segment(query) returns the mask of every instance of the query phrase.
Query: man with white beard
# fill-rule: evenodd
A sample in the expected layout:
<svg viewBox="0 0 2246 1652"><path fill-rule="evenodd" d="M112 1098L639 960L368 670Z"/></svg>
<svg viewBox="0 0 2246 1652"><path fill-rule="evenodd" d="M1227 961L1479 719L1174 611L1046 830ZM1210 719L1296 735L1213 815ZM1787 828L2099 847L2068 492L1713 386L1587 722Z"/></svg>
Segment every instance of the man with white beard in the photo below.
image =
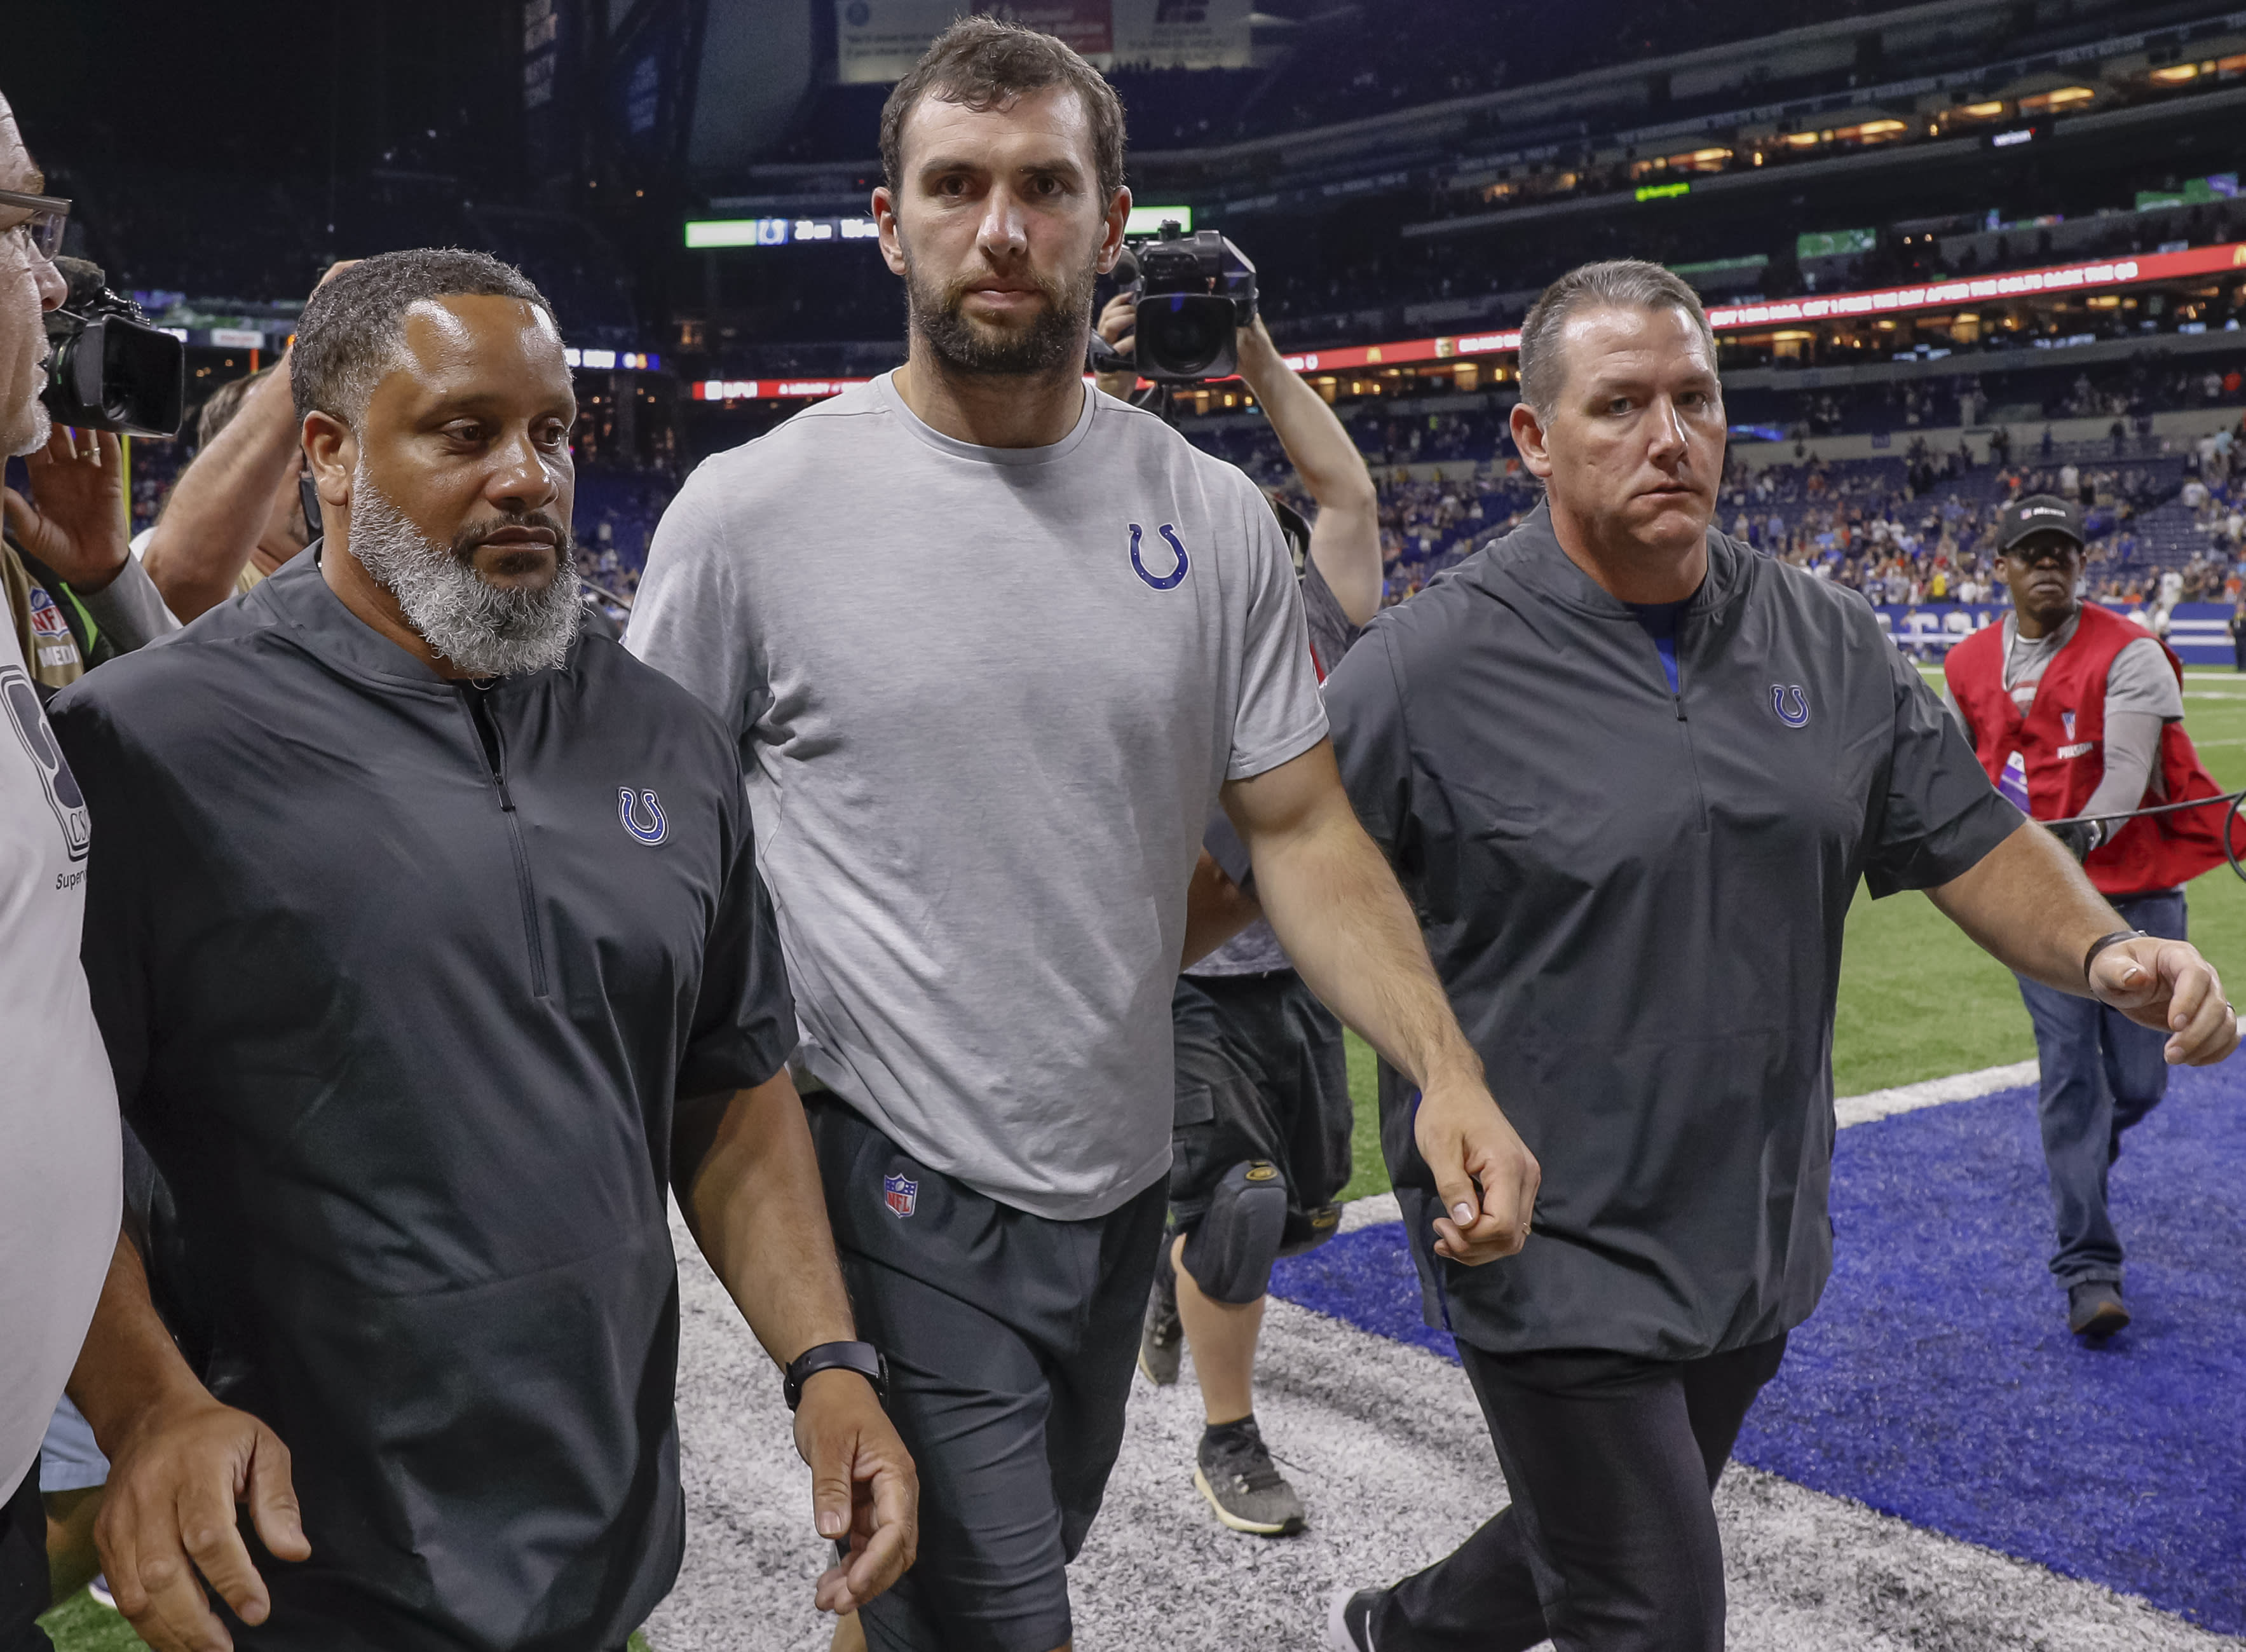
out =
<svg viewBox="0 0 2246 1652"><path fill-rule="evenodd" d="M59 696L53 721L103 823L90 864L84 962L125 1109L177 1206L153 1298L193 1311L166 1324L152 1304L150 1270L120 1239L71 1391L114 1465L95 1534L119 1607L157 1651L622 1648L677 1571L684 1514L673 1405L679 1311L665 1185L786 1382L813 1480L814 1526L843 1556L816 1588L821 1607L847 1612L880 1592L912 1559L915 1490L909 1458L881 1408L881 1363L855 1340L803 1113L784 1064L797 1041L730 732L696 701L608 639L581 633L569 524L575 406L559 334L546 299L517 271L479 253L414 250L357 263L308 304L291 371L303 446L319 492L323 538L252 592Z"/></svg>
<svg viewBox="0 0 2246 1652"><path fill-rule="evenodd" d="M10 596L37 588L4 577L22 565L0 547L0 696L9 732L0 738L0 1039L10 1055L11 1079L0 1099L0 1652L46 1646L33 1620L46 1608L48 1581L38 1471L38 1449L92 1308L119 1202L119 1134L111 1082L80 973L69 961L81 925L89 816L40 710L39 641L25 645L32 614L16 614ZM49 348L42 315L62 304L66 286L52 263L68 204L44 195L44 182L0 97L0 457L42 453L51 436L41 399ZM40 618L61 616L42 588Z"/></svg>

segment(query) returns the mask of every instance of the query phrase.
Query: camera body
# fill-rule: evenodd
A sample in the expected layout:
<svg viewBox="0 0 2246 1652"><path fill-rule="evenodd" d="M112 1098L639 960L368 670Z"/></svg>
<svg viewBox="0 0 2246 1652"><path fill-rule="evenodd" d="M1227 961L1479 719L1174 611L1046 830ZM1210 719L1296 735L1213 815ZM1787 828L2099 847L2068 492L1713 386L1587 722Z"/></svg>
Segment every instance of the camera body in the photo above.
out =
<svg viewBox="0 0 2246 1652"><path fill-rule="evenodd" d="M180 339L152 324L136 304L107 289L104 270L83 259L62 258L55 262L70 286L65 304L44 317L50 345L49 380L41 399L55 421L72 427L166 438L176 433L183 419L186 348Z"/></svg>
<svg viewBox="0 0 2246 1652"><path fill-rule="evenodd" d="M1252 263L1222 233L1209 229L1185 235L1175 222L1164 222L1155 236L1132 243L1137 276L1133 290L1137 306L1135 364L1140 377L1160 383L1188 383L1231 377L1237 370L1236 330L1250 322L1256 315L1256 270Z"/></svg>

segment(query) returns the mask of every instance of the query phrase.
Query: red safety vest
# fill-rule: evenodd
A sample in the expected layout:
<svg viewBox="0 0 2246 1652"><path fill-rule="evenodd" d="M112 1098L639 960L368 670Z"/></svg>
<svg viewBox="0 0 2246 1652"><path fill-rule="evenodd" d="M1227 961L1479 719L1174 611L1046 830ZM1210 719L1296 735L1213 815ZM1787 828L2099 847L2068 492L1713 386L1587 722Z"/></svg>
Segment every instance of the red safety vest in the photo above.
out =
<svg viewBox="0 0 2246 1652"><path fill-rule="evenodd" d="M2049 662L2025 717L2004 688L2003 625L1991 624L1950 649L1944 664L1947 682L1992 782L2000 783L2008 759L2017 752L2024 761L2032 816L2044 821L2078 817L2102 779L2105 700L2111 665L2124 647L2151 631L2094 604L2084 604L2075 633ZM2224 861L2222 806L2212 806L2132 819L2084 862L2093 884L2104 894L2120 897L2175 887ZM2144 802L2178 802L2221 795L2178 721L2163 725L2158 759L2166 796ZM2181 660L2162 642L2161 648L2181 684ZM2241 852L2246 852L2246 822L2241 822Z"/></svg>

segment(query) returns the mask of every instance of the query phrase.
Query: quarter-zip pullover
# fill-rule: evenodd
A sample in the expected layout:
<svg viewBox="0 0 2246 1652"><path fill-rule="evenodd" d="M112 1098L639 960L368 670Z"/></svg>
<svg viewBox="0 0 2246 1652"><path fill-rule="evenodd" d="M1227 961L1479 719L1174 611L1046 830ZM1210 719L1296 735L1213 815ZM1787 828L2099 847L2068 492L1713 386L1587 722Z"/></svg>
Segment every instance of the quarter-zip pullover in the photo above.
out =
<svg viewBox="0 0 2246 1652"><path fill-rule="evenodd" d="M52 719L99 827L89 870L84 960L125 1110L174 1194L188 1296L210 1314L207 1382L219 1398L263 1416L290 1448L312 1560L263 1567L275 1606L267 1625L232 1631L243 1646L337 1652L619 1646L670 1587L683 1541L672 1404L678 1303L665 1209L673 1101L761 1083L791 1052L795 1030L730 732L683 690L602 638L581 636L565 666L480 685L446 681L351 615L309 556L170 639L97 671L58 698Z"/></svg>
<svg viewBox="0 0 2246 1652"><path fill-rule="evenodd" d="M1682 1360L1767 1340L1808 1316L1830 1269L1831 1046L1844 918L1860 878L1878 896L1942 884L1970 869L2024 818L1995 793L1939 700L1883 635L1863 601L1712 531L1707 578L1674 619L1675 686L1639 617L1569 561L1542 509L1411 600L1379 617L1328 682L1325 697L1345 781L1360 816L1398 866L1462 1026L1487 1066L1491 1091L1543 1167L1533 1234L1519 1256L1468 1270L1432 1254L1433 1182L1412 1143L1413 1093L1385 1073L1382 1137L1423 1278L1429 1320L1493 1352L1588 1348Z"/></svg>

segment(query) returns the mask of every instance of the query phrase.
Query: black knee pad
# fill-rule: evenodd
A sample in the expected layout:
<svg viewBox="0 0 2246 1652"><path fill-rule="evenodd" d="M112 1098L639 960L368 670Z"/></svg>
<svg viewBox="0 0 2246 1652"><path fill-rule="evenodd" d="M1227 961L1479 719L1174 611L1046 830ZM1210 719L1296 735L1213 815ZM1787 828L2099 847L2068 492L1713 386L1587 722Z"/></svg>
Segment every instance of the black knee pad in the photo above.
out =
<svg viewBox="0 0 2246 1652"><path fill-rule="evenodd" d="M1287 1224L1289 1200L1287 1185L1276 1166L1269 1161L1250 1159L1231 1167L1215 1188L1208 1210L1187 1238L1181 1259L1185 1270L1205 1297L1235 1305L1255 1301L1268 1291L1272 1266L1279 1255Z"/></svg>

